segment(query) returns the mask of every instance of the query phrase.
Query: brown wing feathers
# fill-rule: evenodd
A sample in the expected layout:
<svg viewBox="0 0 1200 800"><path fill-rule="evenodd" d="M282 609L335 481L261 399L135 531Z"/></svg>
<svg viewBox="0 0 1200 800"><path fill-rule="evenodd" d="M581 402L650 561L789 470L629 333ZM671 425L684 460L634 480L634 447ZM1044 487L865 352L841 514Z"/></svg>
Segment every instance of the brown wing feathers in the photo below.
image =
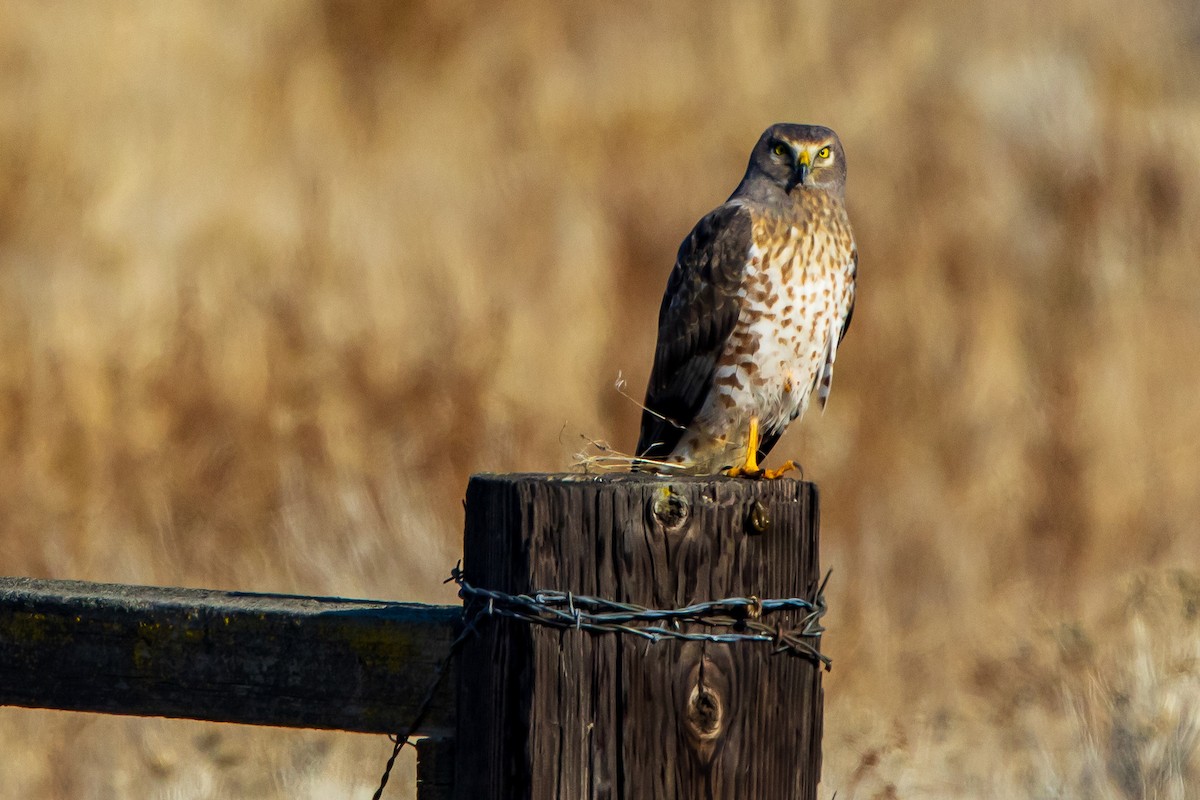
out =
<svg viewBox="0 0 1200 800"><path fill-rule="evenodd" d="M738 293L752 241L751 213L738 203L729 203L703 217L681 245L660 309L658 342L646 397L637 451L640 457L659 458L670 454L686 427L700 410L710 390L717 361L738 318L741 303Z"/></svg>

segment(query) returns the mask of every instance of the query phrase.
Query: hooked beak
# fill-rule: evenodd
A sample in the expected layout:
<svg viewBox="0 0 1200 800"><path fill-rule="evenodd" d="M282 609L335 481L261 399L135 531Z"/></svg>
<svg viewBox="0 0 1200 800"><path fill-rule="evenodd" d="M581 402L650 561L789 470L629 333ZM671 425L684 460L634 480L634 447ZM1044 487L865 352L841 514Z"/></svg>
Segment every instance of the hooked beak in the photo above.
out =
<svg viewBox="0 0 1200 800"><path fill-rule="evenodd" d="M789 193L798 185L804 184L811 169L811 162L809 153L803 150L800 155L792 177L788 183L787 190Z"/></svg>

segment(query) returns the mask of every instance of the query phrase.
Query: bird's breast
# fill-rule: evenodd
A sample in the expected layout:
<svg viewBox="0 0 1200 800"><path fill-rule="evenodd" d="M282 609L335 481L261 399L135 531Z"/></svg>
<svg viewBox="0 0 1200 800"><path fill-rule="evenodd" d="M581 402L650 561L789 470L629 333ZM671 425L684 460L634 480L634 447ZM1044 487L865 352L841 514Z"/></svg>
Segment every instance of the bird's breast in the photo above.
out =
<svg viewBox="0 0 1200 800"><path fill-rule="evenodd" d="M739 318L722 354L716 374L716 387L726 408L759 416L769 428L778 430L803 412L828 352L829 338L848 313L851 249L831 226L821 226L805 221L786 223L770 219L758 221L738 296L742 305Z"/></svg>

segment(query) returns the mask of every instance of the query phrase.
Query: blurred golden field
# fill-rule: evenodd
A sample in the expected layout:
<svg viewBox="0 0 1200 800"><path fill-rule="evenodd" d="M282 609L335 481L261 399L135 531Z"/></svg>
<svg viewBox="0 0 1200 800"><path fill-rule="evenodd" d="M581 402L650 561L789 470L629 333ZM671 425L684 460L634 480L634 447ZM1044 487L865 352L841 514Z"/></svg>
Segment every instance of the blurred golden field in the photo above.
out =
<svg viewBox="0 0 1200 800"><path fill-rule="evenodd" d="M639 395L650 367L659 299L676 247L693 222L733 190L757 134L776 120L824 123L838 130L849 156L848 198L861 256L858 304L826 414L812 414L777 446L822 486L824 564L831 568L824 787L825 798L1193 798L1200 788L1200 96L1200 8L1194 3L782 2L629 3L292 1L40 3L0 4L0 574L455 602L441 581L460 552L461 495L472 471L566 470L587 436L631 449L640 411L612 388L619 373ZM369 797L390 746L384 738L0 708L0 796L39 798ZM412 764L406 761L387 796L411 796Z"/></svg>

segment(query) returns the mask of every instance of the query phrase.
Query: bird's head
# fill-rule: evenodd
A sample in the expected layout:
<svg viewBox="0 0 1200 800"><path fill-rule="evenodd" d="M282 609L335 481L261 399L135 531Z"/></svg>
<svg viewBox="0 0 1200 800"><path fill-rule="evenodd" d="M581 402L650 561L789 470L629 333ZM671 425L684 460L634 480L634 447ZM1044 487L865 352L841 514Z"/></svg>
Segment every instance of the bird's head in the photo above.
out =
<svg viewBox="0 0 1200 800"><path fill-rule="evenodd" d="M845 156L841 143L834 131L822 126L781 123L772 126L765 131L752 152L747 177L757 174L764 177L790 195L795 191L817 189L843 193L846 174Z"/></svg>

